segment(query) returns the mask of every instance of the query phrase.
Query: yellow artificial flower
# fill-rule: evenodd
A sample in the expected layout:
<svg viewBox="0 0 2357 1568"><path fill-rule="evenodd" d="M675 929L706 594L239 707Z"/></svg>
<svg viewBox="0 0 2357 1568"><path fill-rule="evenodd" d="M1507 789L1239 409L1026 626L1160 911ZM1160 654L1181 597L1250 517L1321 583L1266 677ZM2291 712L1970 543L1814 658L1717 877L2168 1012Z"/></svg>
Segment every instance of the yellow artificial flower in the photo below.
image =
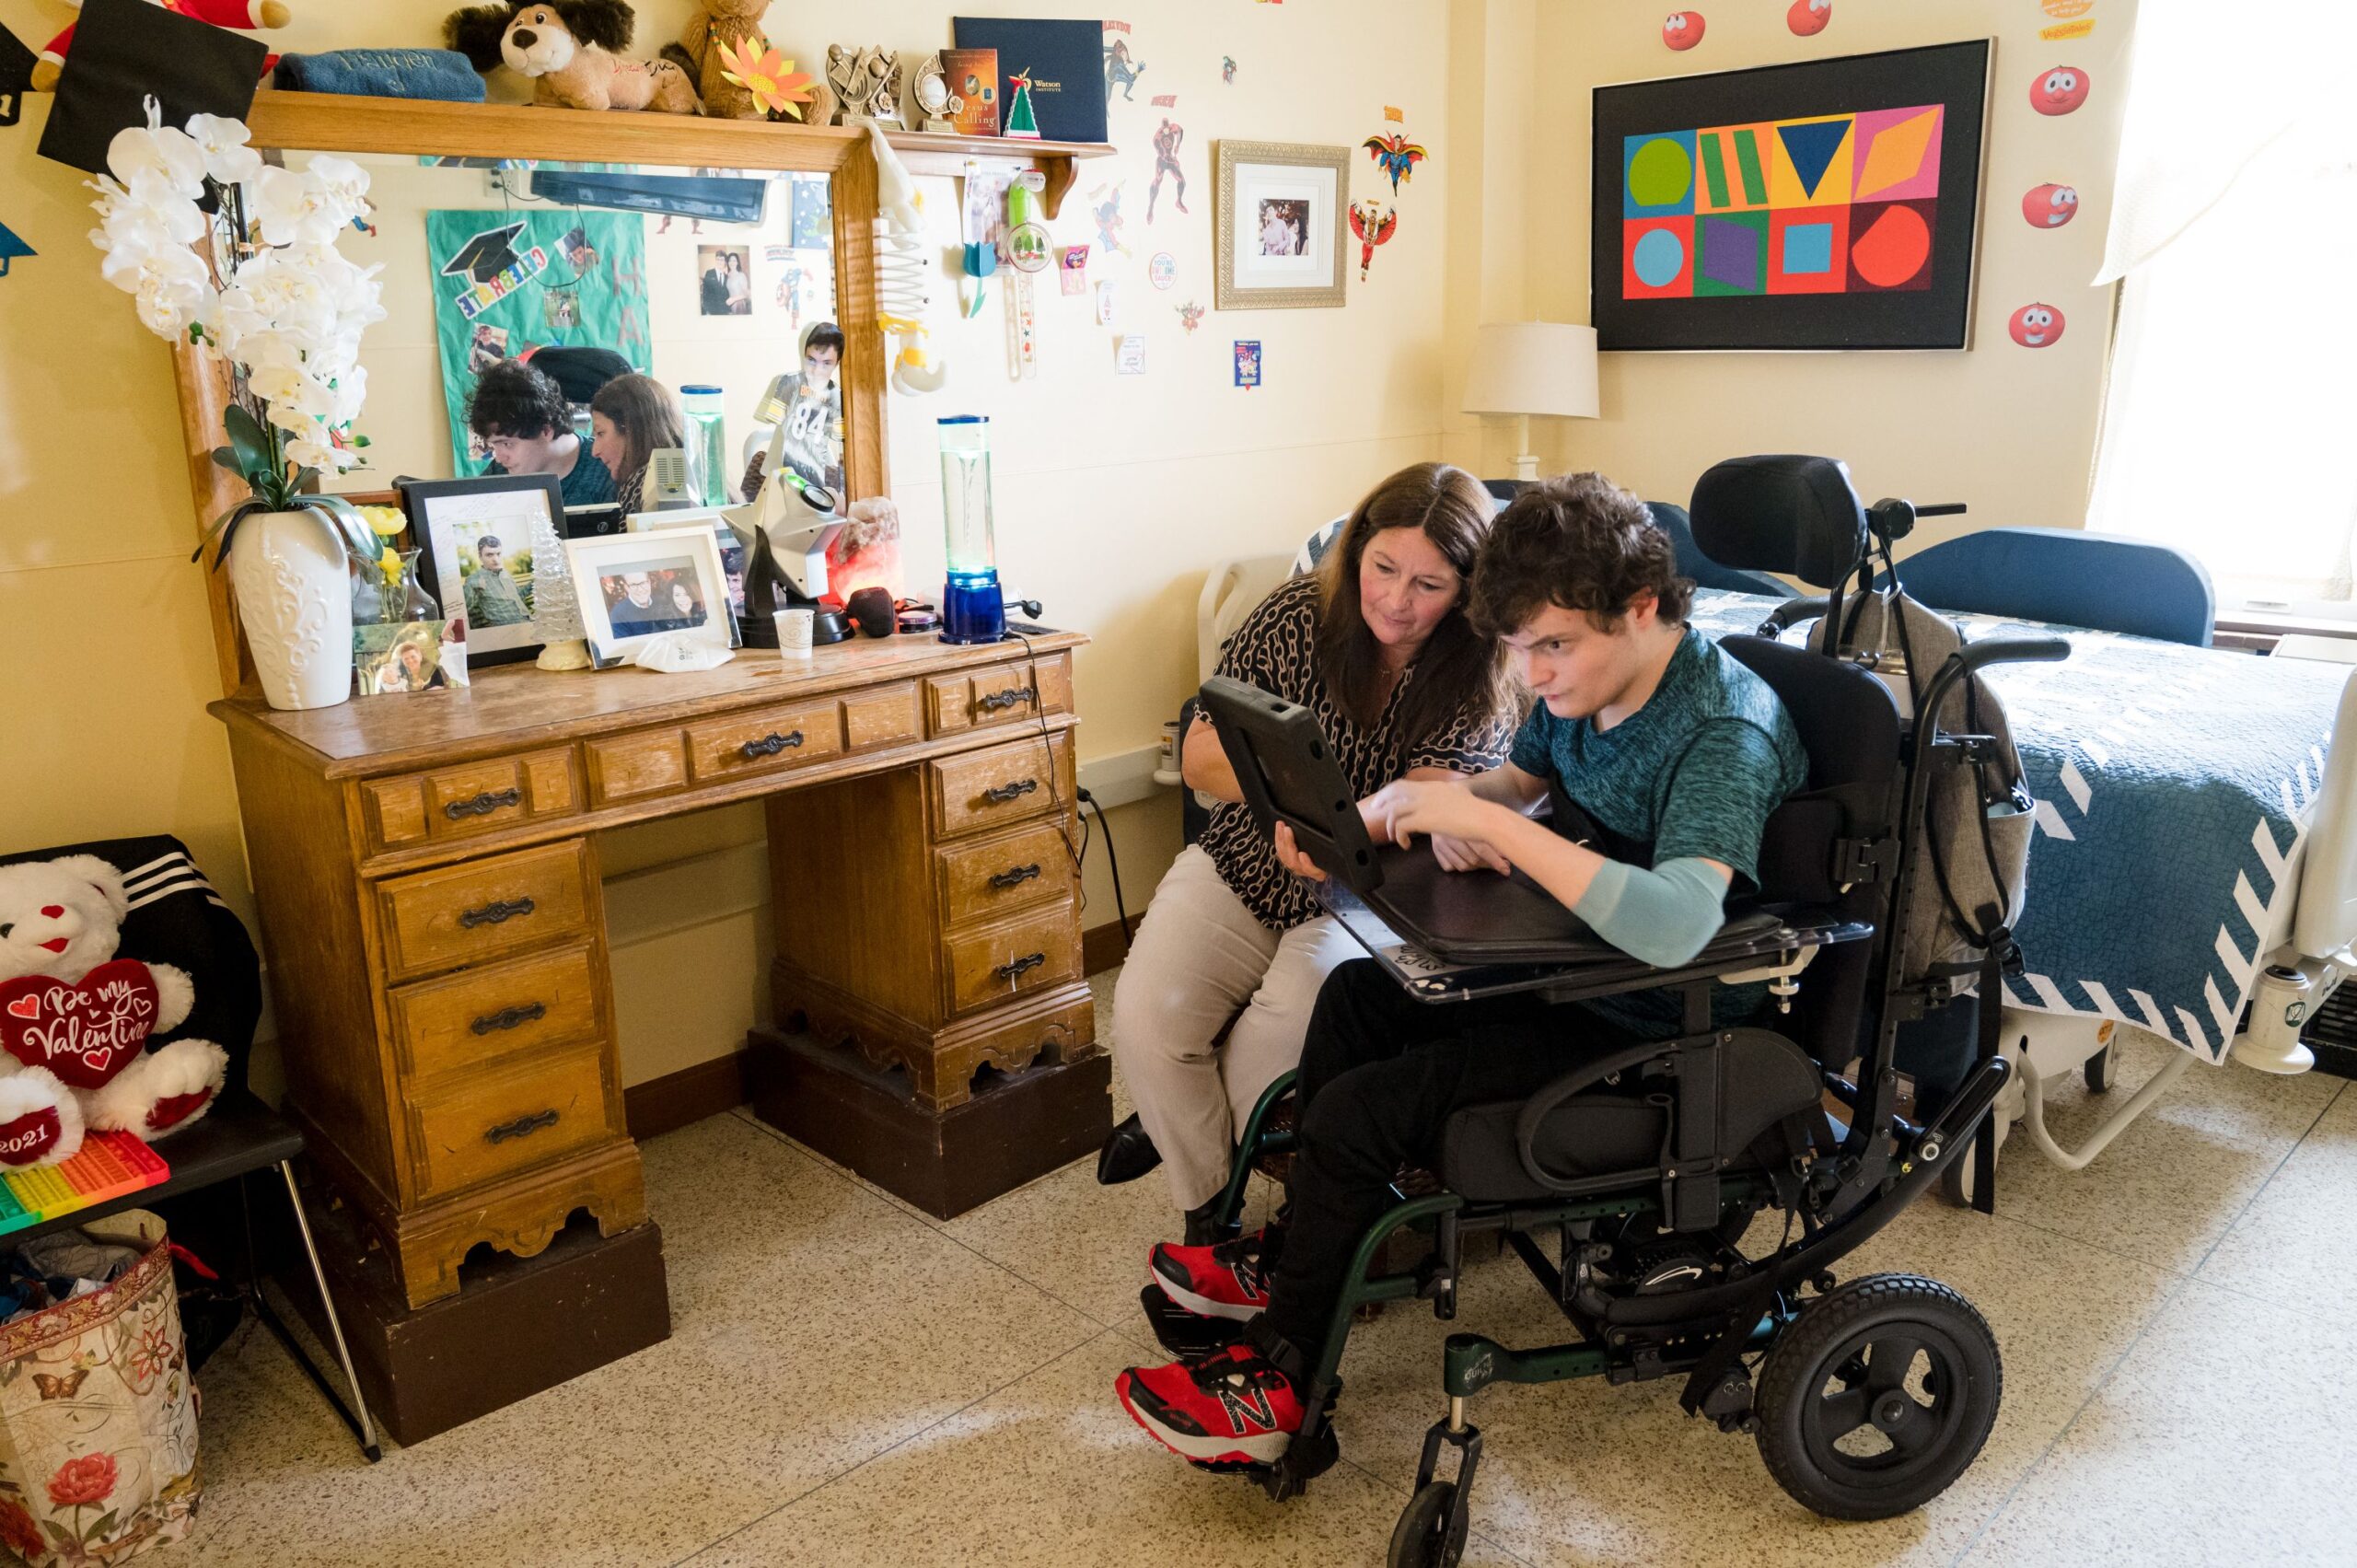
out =
<svg viewBox="0 0 2357 1568"><path fill-rule="evenodd" d="M390 506L368 505L357 508L376 534L388 540L401 532L407 525L407 520L401 508Z"/></svg>
<svg viewBox="0 0 2357 1568"><path fill-rule="evenodd" d="M764 112L803 118L800 105L812 102L810 74L795 72L794 62L783 59L765 39L751 36L734 52L725 41L715 44L722 63L724 79L747 90Z"/></svg>

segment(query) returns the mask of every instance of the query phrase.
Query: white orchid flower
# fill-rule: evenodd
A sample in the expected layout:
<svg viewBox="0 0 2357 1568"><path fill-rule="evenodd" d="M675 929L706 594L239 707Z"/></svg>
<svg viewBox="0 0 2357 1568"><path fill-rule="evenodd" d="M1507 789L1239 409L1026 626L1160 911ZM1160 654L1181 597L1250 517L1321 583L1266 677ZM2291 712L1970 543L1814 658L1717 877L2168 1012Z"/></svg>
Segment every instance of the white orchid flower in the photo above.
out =
<svg viewBox="0 0 2357 1568"><path fill-rule="evenodd" d="M259 152L249 145L249 128L238 119L199 113L192 117L185 128L203 154L206 176L222 184L240 184L256 179L264 166Z"/></svg>
<svg viewBox="0 0 2357 1568"><path fill-rule="evenodd" d="M205 168L204 152L188 134L168 127L148 128L131 127L119 132L110 142L107 157L109 171L127 188L137 192L143 184L192 200L203 194Z"/></svg>
<svg viewBox="0 0 2357 1568"><path fill-rule="evenodd" d="M342 211L324 183L306 174L281 168L264 168L254 186L253 215L264 241L272 245L331 243L350 218Z"/></svg>

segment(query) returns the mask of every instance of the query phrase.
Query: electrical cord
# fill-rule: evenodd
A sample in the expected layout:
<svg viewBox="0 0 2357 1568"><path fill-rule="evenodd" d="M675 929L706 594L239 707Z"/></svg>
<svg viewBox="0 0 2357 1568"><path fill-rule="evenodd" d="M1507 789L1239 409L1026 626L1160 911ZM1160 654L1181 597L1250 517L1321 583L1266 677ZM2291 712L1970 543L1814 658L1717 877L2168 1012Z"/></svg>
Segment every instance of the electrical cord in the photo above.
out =
<svg viewBox="0 0 2357 1568"><path fill-rule="evenodd" d="M1080 801L1097 813L1097 825L1104 838L1119 920L1126 948L1132 938L1132 930L1121 885L1112 835L1105 819L1103 808L1087 789L1082 787L1077 791Z"/></svg>
<svg viewBox="0 0 2357 1568"><path fill-rule="evenodd" d="M1098 834L1104 840L1125 949L1132 940L1132 930L1120 881L1113 840L1101 806L1085 787L1077 787L1074 819L1083 835L1077 846L1064 828L1051 733L1048 726L1037 679L1038 656L1028 633L1010 622L1004 635L1022 644L1026 653L1030 703L1036 725L1049 755L1048 780L1057 829L1078 876L1084 868L1086 854L1092 839L1084 807L1096 811ZM1081 896L1081 909L1086 910L1086 891Z"/></svg>

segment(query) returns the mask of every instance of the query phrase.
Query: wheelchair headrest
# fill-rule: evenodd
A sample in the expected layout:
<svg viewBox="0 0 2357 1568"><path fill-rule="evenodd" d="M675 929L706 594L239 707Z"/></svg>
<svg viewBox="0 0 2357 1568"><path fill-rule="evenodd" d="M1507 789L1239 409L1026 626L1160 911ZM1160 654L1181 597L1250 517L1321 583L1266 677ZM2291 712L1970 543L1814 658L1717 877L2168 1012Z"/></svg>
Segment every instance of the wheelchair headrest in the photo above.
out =
<svg viewBox="0 0 2357 1568"><path fill-rule="evenodd" d="M1853 571L1866 551L1867 530L1864 511L1843 463L1835 459L1800 455L1762 455L1726 459L1709 469L1696 483L1689 511L1696 543L1708 557L1724 566L1789 574L1816 587L1831 587Z"/></svg>

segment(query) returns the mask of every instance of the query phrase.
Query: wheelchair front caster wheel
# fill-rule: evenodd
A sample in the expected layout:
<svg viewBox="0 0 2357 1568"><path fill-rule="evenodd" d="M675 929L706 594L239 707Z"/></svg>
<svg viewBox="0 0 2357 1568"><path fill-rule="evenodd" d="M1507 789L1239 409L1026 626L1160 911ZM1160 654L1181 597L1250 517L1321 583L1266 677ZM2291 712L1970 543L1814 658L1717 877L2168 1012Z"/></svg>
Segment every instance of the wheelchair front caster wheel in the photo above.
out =
<svg viewBox="0 0 2357 1568"><path fill-rule="evenodd" d="M2100 1094L2107 1093L2113 1085L2113 1047L2106 1046L2084 1061L2082 1071L2085 1086L2090 1093Z"/></svg>
<svg viewBox="0 0 2357 1568"><path fill-rule="evenodd" d="M1403 1510L1396 1525L1387 1557L1387 1568L1455 1568L1461 1559L1469 1532L1469 1516L1457 1507L1457 1486L1451 1481L1433 1481L1418 1490Z"/></svg>
<svg viewBox="0 0 2357 1568"><path fill-rule="evenodd" d="M1956 1291L1935 1281L1907 1274L1878 1274L1853 1280L1807 1306L1770 1351L1759 1387L1757 1443L1771 1476L1798 1502L1825 1516L1848 1520L1884 1519L1911 1511L1946 1489L1978 1457L1993 1423L2002 1397L2002 1367L1994 1337L1978 1311Z"/></svg>

